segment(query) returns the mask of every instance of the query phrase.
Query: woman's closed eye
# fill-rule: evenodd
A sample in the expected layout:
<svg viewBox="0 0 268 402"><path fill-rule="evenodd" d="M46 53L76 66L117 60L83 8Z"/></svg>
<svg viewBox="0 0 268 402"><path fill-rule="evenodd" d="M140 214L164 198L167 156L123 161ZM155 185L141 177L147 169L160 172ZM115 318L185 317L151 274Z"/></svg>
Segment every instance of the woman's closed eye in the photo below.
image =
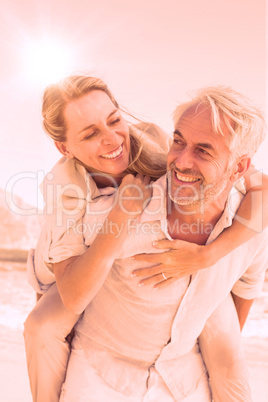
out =
<svg viewBox="0 0 268 402"><path fill-rule="evenodd" d="M86 136L82 139L85 140L89 140L96 136L98 133L99 132L95 131L87 135L84 135Z"/></svg>
<svg viewBox="0 0 268 402"><path fill-rule="evenodd" d="M113 125L114 125L120 122L121 120L121 118L119 117L113 120L108 124Z"/></svg>

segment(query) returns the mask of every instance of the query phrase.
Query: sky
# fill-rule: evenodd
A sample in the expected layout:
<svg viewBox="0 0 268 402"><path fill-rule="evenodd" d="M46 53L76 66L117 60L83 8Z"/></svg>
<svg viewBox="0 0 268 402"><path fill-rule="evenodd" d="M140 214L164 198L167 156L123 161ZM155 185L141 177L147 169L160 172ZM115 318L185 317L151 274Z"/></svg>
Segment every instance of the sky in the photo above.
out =
<svg viewBox="0 0 268 402"><path fill-rule="evenodd" d="M0 31L1 71L0 78L0 109L1 129L0 144L1 154L0 187L19 195L34 206L42 208L42 198L37 188L44 176L56 162L60 156L53 143L43 132L41 114L42 94L45 86L69 74L86 73L100 77L108 84L120 105L124 107L143 120L155 122L171 133L172 129L172 112L179 102L185 101L194 90L205 86L222 84L231 86L249 97L264 110L266 98L265 79L265 0L190 0L186 1L172 0L145 1L141 0L67 0L1 0ZM267 139L255 159L256 166L268 172L268 161L265 150L268 145Z"/></svg>

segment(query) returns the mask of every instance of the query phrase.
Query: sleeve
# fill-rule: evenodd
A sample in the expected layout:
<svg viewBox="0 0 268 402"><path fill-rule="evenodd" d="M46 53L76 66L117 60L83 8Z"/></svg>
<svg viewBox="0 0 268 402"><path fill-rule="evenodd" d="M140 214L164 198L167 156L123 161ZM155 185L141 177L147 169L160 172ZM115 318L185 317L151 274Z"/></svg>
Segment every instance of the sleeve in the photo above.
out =
<svg viewBox="0 0 268 402"><path fill-rule="evenodd" d="M258 253L254 258L252 262L248 268L245 272L237 281L232 288L232 292L239 297L246 299L253 299L259 297L261 293L265 277L265 273L268 267L268 241L267 230L265 231L264 240L262 246Z"/></svg>
<svg viewBox="0 0 268 402"><path fill-rule="evenodd" d="M53 271L53 263L60 262L69 258L83 254L88 248L84 242L83 232L80 227L81 220L75 221L68 229L63 230L62 226L57 233L57 228L52 228L48 225L45 226L42 231L38 240L34 254L33 264L32 262L32 258L29 257L28 266L28 279L30 283L38 293L44 293L51 284L55 282L55 277Z"/></svg>
<svg viewBox="0 0 268 402"><path fill-rule="evenodd" d="M268 267L267 264L260 264L256 263L251 265L245 273L234 285L232 289L233 293L238 296L245 299L254 299L260 296L262 289L265 277L265 272Z"/></svg>
<svg viewBox="0 0 268 402"><path fill-rule="evenodd" d="M81 208L69 208L70 213L65 209L51 216L43 230L40 236L36 247L34 263L35 263L35 274L38 281L43 285L53 283L55 279L53 271L53 264L66 260L66 259L84 254L88 248L92 243L101 229L106 218L114 204L116 197L116 192L111 195L97 197L95 202L81 203Z"/></svg>
<svg viewBox="0 0 268 402"><path fill-rule="evenodd" d="M47 234L46 248L45 249L44 260L47 265L60 262L69 258L83 254L87 249L84 240L83 223L81 218L67 226L65 231L58 236L55 230L49 230Z"/></svg>
<svg viewBox="0 0 268 402"><path fill-rule="evenodd" d="M27 261L27 278L29 283L37 293L42 294L46 292L50 286L51 283L52 283L56 280L53 278L51 278L52 280L53 281L49 284L44 284L38 280L38 278L36 274L35 265L35 251L34 249L30 249L28 254Z"/></svg>
<svg viewBox="0 0 268 402"><path fill-rule="evenodd" d="M52 264L83 253L87 248L84 243L83 231L79 227L86 210L87 198L95 189L93 181L87 180L87 176L84 168L76 165L73 161L62 158L46 177L40 187L42 193L46 204L44 215L45 224L42 230L37 243L34 255L34 274L40 286L49 285L55 281L55 279L52 268Z"/></svg>

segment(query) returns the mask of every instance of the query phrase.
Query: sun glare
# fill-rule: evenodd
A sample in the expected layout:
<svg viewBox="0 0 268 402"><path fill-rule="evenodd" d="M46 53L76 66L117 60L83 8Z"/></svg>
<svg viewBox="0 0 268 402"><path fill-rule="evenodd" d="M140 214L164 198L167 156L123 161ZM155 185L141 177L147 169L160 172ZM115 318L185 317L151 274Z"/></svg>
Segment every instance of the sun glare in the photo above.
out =
<svg viewBox="0 0 268 402"><path fill-rule="evenodd" d="M71 69L71 52L65 44L58 41L49 39L42 40L30 41L25 48L24 54L26 65L26 72L29 77L29 79L35 83L43 86L57 81L70 73Z"/></svg>

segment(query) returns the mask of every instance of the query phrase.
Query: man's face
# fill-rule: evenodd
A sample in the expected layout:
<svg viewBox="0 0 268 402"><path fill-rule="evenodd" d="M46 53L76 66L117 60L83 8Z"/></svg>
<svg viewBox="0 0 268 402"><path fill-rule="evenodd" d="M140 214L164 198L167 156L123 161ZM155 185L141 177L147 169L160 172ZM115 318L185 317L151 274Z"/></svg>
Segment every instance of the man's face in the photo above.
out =
<svg viewBox="0 0 268 402"><path fill-rule="evenodd" d="M231 175L230 164L231 158L231 154L222 135L214 132L211 122L211 111L204 106L193 105L183 113L179 121L175 126L173 143L169 152L167 161L168 171L168 179L169 195L172 201L180 205L194 206L199 205L207 206L213 202L221 196L224 198L230 190L232 183L230 179ZM222 131L228 135L227 127L224 127Z"/></svg>

